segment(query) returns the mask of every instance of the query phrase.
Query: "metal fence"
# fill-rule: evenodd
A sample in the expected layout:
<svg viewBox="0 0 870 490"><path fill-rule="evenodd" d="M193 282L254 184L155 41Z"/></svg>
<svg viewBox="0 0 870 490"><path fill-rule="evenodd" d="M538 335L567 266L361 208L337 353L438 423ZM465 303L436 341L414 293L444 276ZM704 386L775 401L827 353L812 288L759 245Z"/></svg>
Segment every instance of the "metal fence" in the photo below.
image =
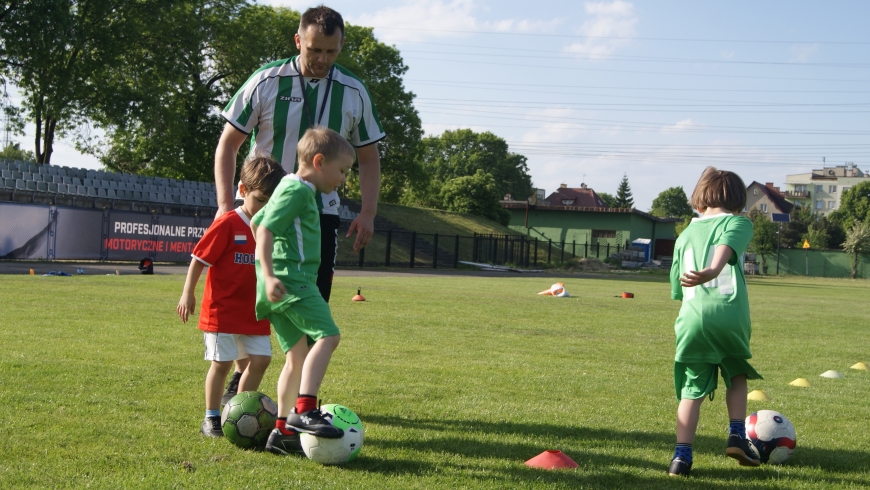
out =
<svg viewBox="0 0 870 490"><path fill-rule="evenodd" d="M624 244L601 240L588 242L541 240L518 234L474 234L470 236L423 233L394 229L390 230L375 230L374 240L357 254L352 253L353 239L340 240L337 265L365 267L377 266L419 268L457 268L461 261L523 267L535 267L547 264L560 264L575 258L597 258L602 260L625 249ZM338 236L343 237L348 223L344 222Z"/></svg>

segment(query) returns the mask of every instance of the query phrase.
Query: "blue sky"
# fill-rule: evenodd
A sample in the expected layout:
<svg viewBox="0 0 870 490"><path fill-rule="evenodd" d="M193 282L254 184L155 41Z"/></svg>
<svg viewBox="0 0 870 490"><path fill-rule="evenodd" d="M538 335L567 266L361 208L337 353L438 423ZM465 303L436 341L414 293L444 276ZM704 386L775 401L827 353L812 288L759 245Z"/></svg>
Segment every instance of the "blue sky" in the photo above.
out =
<svg viewBox="0 0 870 490"><path fill-rule="evenodd" d="M463 128L493 132L508 141L512 151L527 155L534 184L550 193L562 183L575 188L584 182L597 191L614 193L624 173L628 176L638 209L648 210L656 194L671 186L682 186L688 195L707 164L738 172L744 180L784 184L786 175L821 168L823 156L828 166L851 162L870 172L870 35L865 23L870 16L870 2L772 2L604 1L600 2L460 0L336 0L328 3L353 24L374 26L377 38L400 49L407 66L406 87L417 95L415 102L427 134L439 134L446 129ZM98 163L61 144L53 161L69 160L71 165L97 167ZM322 2L261 0L263 4L279 5L301 10ZM30 134L22 140L30 147Z"/></svg>

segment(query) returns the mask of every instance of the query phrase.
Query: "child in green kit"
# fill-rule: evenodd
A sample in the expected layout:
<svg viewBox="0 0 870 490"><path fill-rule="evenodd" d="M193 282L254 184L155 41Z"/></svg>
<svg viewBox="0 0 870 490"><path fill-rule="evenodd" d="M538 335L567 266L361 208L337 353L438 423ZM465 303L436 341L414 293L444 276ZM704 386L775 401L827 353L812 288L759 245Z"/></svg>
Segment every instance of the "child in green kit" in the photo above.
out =
<svg viewBox="0 0 870 490"><path fill-rule="evenodd" d="M704 398L709 394L711 398L717 386L717 375L720 370L726 386L726 401L730 422L726 455L736 459L743 466L760 466L760 461L750 449L745 433L747 379L763 379L747 361L752 357L749 347L751 328L747 290L743 270L743 256L753 236L752 222L738 214L746 204L746 188L740 177L731 172L708 167L702 175L691 197L691 205L703 215L694 219L676 240L671 271L672 298L683 302L675 324L676 348L674 379L679 406L677 413L677 445L668 472L672 476L689 476L692 465L692 447Z"/></svg>
<svg viewBox="0 0 870 490"><path fill-rule="evenodd" d="M268 203L251 221L257 245L257 290L256 313L258 319L267 319L271 322L286 358L278 383L278 421L267 442L266 449L279 455L302 451L298 433L303 432L326 438L341 438L344 432L324 419L317 406L317 395L333 352L339 344L340 336L329 309L316 284L321 252L320 214L315 198L315 191L326 193L332 192L345 182L345 177L356 157L354 148L336 132L322 127L308 129L297 145L298 171L283 178ZM309 339L314 342L309 349Z"/></svg>

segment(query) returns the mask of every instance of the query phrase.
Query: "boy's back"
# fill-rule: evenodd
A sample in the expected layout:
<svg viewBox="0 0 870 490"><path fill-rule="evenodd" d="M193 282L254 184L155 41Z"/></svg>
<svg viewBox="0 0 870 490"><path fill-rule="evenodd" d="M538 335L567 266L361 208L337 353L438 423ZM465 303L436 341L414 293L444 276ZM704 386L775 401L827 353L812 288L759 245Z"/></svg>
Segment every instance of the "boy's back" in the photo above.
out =
<svg viewBox="0 0 870 490"><path fill-rule="evenodd" d="M195 247L192 256L209 267L199 320L199 327L202 331L252 335L270 335L269 321L257 321L252 307L256 298L256 274L254 268L255 243L248 220L241 208L223 214L215 220Z"/></svg>
<svg viewBox="0 0 870 490"><path fill-rule="evenodd" d="M274 241L272 255L274 273L287 288L287 293L283 298L279 305L271 304L267 298L262 280L257 282L257 318L265 318L271 311L304 298L320 294L316 286L317 274L321 258L320 214L316 203L314 186L292 173L283 178L265 207L253 217L252 222L259 226L264 226L274 233ZM257 265L256 274L261 275L261 268Z"/></svg>
<svg viewBox="0 0 870 490"><path fill-rule="evenodd" d="M752 237L752 223L744 217L725 214L717 216L694 219L678 238L674 251L674 260L671 271L672 299L684 300L675 327L677 334L677 362L703 362L717 364L723 357L750 358L748 343L751 329L748 300L742 263L744 253ZM680 275L690 271L697 271L709 266L718 245L728 245L734 252L717 278L697 287L685 288L680 285Z"/></svg>

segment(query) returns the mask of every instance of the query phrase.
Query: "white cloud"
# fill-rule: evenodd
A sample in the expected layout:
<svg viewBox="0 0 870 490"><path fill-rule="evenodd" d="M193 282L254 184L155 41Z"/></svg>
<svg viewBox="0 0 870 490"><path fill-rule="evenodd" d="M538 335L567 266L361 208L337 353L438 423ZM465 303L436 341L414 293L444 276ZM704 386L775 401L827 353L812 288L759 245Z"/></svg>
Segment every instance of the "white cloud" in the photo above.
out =
<svg viewBox="0 0 870 490"><path fill-rule="evenodd" d="M736 52L732 50L730 51L726 51L724 50L719 52L720 56L724 59L731 59L735 56Z"/></svg>
<svg viewBox="0 0 870 490"><path fill-rule="evenodd" d="M579 27L579 32L586 37L585 41L572 44L564 48L564 52L577 55L583 58L594 59L605 59L615 52L619 48L629 45L636 33L635 29L638 19L635 13L633 4L620 0L615 0L609 3L601 2L585 2L585 11L590 18Z"/></svg>
<svg viewBox="0 0 870 490"><path fill-rule="evenodd" d="M701 128L706 126L702 123L700 123L689 118L680 121L672 125L662 127L661 132L678 132L683 131L694 128Z"/></svg>
<svg viewBox="0 0 870 490"><path fill-rule="evenodd" d="M809 58L817 53L819 49L818 44L800 44L798 45L794 45L790 47L791 57L789 61L801 63L807 62Z"/></svg>
<svg viewBox="0 0 870 490"><path fill-rule="evenodd" d="M381 9L371 14L348 18L349 23L374 27L377 36L380 41L390 44L405 41L423 41L429 39L465 36L455 31L527 32L549 30L562 22L559 18L546 21L523 19L508 19L482 20L474 14L480 9L475 0L408 0L402 6ZM422 26L419 30L408 26Z"/></svg>

